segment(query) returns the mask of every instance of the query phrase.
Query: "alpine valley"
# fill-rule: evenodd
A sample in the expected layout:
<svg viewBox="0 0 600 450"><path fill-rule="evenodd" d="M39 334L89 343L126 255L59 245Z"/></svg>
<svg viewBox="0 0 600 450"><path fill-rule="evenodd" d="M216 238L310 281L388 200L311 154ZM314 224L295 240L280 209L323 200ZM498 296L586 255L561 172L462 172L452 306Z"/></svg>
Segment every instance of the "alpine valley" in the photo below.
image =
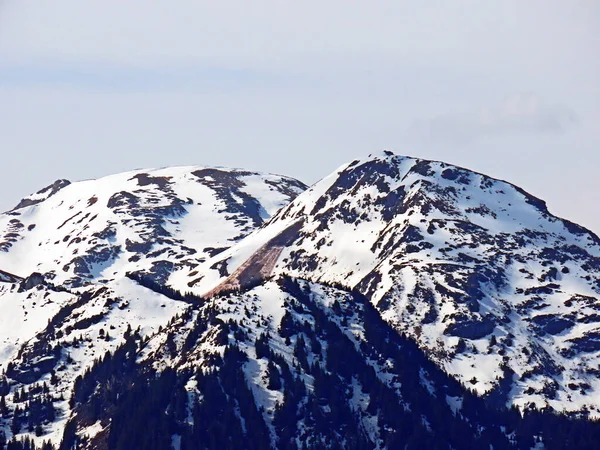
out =
<svg viewBox="0 0 600 450"><path fill-rule="evenodd" d="M600 440L600 239L587 229L551 214L543 201L509 183L445 163L398 156L388 151L346 164L311 187L289 177L224 168L182 167L135 171L78 183L61 180L20 201L14 209L0 215L0 449L175 449L556 449L599 448Z"/></svg>

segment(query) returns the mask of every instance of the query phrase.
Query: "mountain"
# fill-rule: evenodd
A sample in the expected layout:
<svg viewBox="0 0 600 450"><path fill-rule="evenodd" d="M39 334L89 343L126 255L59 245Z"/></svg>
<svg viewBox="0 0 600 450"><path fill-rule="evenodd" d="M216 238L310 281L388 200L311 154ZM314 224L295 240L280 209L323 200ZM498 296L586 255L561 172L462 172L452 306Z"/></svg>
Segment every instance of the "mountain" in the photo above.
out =
<svg viewBox="0 0 600 450"><path fill-rule="evenodd" d="M178 167L147 171L140 170L77 183L61 180L22 200L16 208L0 217L0 267L18 274L41 273L45 279L72 287L119 278L129 271L141 273L162 284L176 283L179 271L185 268L194 269L197 265L245 236L306 188L301 182L286 177L219 168L193 167Z"/></svg>
<svg viewBox="0 0 600 450"><path fill-rule="evenodd" d="M512 184L448 164L385 153L350 162L309 188L292 178L219 168L185 167L133 172L77 183L61 180L31 196L0 218L0 448L127 449L298 448L390 449L409 448L593 448L600 437L600 396L600 239L585 228L551 215L544 203Z"/></svg>
<svg viewBox="0 0 600 450"><path fill-rule="evenodd" d="M384 154L348 164L310 188L273 217L267 226L206 263L205 272L212 266L227 267L231 277L197 285L200 291L236 288L279 274L356 289L366 296L394 329L411 337L441 368L482 395L502 386L508 403L521 407L549 407L558 411L580 411L583 407L598 417L600 405L599 355L600 347L600 239L588 230L550 214L544 202L506 182L443 163ZM275 253L279 256L273 264L269 257Z"/></svg>
<svg viewBox="0 0 600 450"><path fill-rule="evenodd" d="M16 382L27 385L52 376L56 398L69 398L75 377L93 365L95 359L118 347L122 336L111 338L111 334L124 333L130 326L144 334L152 334L183 309L186 303L173 301L142 287L130 278L140 278L166 288L182 268L193 268L210 256L222 251L264 223L268 217L306 188L302 183L287 177L220 168L196 167L179 167L166 169L130 172L77 183L61 180L22 200L16 208L0 216L0 267L11 271L0 271L0 369ZM62 401L56 404L56 426L45 436L59 442L69 409ZM103 339L85 344L76 339L89 339L92 334L102 333ZM80 351L62 349L73 346Z"/></svg>

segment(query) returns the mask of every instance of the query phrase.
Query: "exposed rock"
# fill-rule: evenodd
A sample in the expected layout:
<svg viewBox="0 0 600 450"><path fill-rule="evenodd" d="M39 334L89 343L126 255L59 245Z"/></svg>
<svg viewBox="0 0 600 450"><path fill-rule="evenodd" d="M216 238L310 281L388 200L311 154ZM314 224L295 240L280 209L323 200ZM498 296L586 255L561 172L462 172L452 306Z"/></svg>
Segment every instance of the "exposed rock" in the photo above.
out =
<svg viewBox="0 0 600 450"><path fill-rule="evenodd" d="M44 201L50 197L54 195L59 191L72 183L68 180L64 179L59 179L52 184L44 188L32 195L21 200L17 205L12 211L31 206L38 204Z"/></svg>

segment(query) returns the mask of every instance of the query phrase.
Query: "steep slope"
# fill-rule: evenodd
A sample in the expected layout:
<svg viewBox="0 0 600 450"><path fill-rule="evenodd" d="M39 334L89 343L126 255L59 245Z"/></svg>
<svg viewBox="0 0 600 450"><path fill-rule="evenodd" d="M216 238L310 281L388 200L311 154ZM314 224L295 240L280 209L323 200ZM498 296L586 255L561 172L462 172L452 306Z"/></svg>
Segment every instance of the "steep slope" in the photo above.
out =
<svg viewBox="0 0 600 450"><path fill-rule="evenodd" d="M77 183L61 180L20 202L17 208L0 216L0 268L24 276L37 271L56 284L80 286L90 281L101 281L119 278L127 272L142 272L162 284L178 281L178 272L185 267L187 276L201 261L227 248L256 228L280 208L305 189L301 182L285 177L219 168L181 167L146 171L135 171ZM198 280L192 276L184 282L192 284Z"/></svg>
<svg viewBox="0 0 600 450"><path fill-rule="evenodd" d="M542 201L506 182L443 163L396 156L388 153L349 163L305 192L281 211L265 227L206 263L202 272L213 273L197 286L197 293L212 295L253 285L270 276L281 274L334 284L363 292L397 331L414 339L423 350L451 375L481 393L501 388L507 402L524 408L534 405L572 412L587 408L595 416L600 415L600 383L598 368L600 360L600 238L574 224L551 215ZM229 277L219 276L210 266L227 267Z"/></svg>

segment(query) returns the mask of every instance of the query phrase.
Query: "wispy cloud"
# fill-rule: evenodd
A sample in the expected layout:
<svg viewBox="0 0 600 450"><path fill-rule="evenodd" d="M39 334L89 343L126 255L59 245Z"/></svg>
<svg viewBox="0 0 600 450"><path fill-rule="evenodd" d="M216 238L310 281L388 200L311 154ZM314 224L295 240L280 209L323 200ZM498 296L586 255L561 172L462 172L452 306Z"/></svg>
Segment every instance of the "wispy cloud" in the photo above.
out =
<svg viewBox="0 0 600 450"><path fill-rule="evenodd" d="M210 88L221 87L232 88L239 85L249 86L260 85L275 86L281 81L282 75L272 71L193 64L162 66L140 66L120 64L68 63L38 65L7 63L0 62L0 87L66 86L84 88L135 91L155 91L168 90L172 91L193 90L199 87Z"/></svg>
<svg viewBox="0 0 600 450"><path fill-rule="evenodd" d="M418 134L420 138L461 143L468 142L490 135L502 135L518 133L561 133L578 123L578 117L574 111L565 106L549 104L532 95L515 95L506 99L502 104L492 107L486 107L474 112L450 113L439 115L430 119L416 121L412 131Z"/></svg>

